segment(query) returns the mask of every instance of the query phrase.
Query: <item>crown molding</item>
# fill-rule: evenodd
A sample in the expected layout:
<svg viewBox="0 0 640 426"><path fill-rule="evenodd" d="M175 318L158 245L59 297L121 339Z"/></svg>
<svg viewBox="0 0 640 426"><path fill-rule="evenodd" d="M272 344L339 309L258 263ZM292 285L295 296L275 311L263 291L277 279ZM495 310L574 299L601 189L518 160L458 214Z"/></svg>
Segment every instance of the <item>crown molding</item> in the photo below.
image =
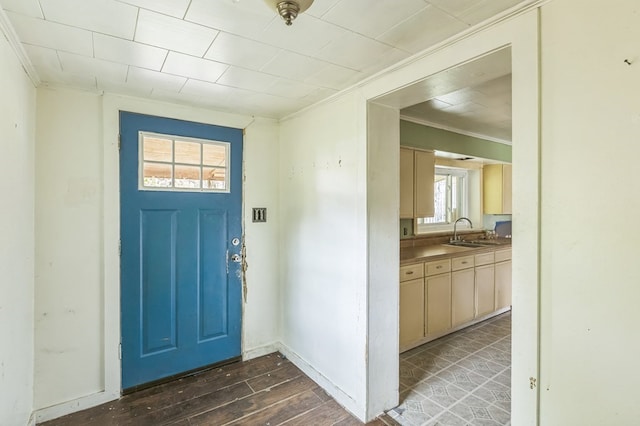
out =
<svg viewBox="0 0 640 426"><path fill-rule="evenodd" d="M5 11L0 6L0 30L11 47L26 73L35 87L38 87L41 83L40 77L26 53Z"/></svg>

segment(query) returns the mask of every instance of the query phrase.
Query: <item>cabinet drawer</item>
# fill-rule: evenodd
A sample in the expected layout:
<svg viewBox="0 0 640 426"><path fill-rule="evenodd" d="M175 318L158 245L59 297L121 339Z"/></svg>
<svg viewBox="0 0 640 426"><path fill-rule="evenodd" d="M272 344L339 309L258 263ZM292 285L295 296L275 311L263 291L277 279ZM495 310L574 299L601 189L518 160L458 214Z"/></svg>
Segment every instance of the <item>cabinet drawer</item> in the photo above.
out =
<svg viewBox="0 0 640 426"><path fill-rule="evenodd" d="M424 263L424 270L425 276L429 276L444 273L450 272L451 268L451 259L446 259L438 261Z"/></svg>
<svg viewBox="0 0 640 426"><path fill-rule="evenodd" d="M423 270L423 263L407 265L400 267L400 282L415 279L422 278L424 275Z"/></svg>
<svg viewBox="0 0 640 426"><path fill-rule="evenodd" d="M474 265L474 255L469 255L471 256L459 257L454 258L450 261L452 262L451 266L451 270L454 271L473 267Z"/></svg>
<svg viewBox="0 0 640 426"><path fill-rule="evenodd" d="M488 253L484 253L475 255L475 266L487 265L488 264L494 263L494 252L490 252Z"/></svg>
<svg viewBox="0 0 640 426"><path fill-rule="evenodd" d="M512 251L510 247L509 249L499 250L498 249L495 253L495 262L500 262L504 261L509 260L512 258Z"/></svg>

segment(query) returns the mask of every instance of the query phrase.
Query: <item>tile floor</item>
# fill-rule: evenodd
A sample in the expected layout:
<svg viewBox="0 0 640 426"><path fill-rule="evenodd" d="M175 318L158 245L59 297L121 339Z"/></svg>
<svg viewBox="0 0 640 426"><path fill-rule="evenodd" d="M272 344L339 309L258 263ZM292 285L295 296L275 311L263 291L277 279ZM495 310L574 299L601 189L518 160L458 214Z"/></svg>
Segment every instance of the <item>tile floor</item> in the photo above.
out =
<svg viewBox="0 0 640 426"><path fill-rule="evenodd" d="M508 312L401 354L400 359L400 406L386 413L403 426L468 425L510 425L511 345L511 313Z"/></svg>

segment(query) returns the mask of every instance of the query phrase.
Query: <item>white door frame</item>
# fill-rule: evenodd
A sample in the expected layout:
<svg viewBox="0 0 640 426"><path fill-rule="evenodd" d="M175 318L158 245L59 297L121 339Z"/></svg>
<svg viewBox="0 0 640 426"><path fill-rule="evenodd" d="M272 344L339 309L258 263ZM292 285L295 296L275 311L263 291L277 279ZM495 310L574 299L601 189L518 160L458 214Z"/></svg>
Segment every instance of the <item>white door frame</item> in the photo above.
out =
<svg viewBox="0 0 640 426"><path fill-rule="evenodd" d="M368 150L368 169L376 171L368 175L368 286L369 302L368 313L368 386L367 417L371 418L389 407L389 400L398 399L397 381L390 381L381 371L398 371L397 345L388 342L398 342L398 313L399 263L398 220L399 202L397 192L388 190L388 185L373 184L385 180L399 187L399 165L393 159L398 157L399 133L383 139L375 135L386 134L385 122L398 116L398 111L378 98L435 74L500 48L510 46L512 54L513 92L512 98L513 138L513 279L512 348L512 423L520 425L536 425L538 421L539 390L529 386L529 377L539 378L539 314L540 214L539 51L538 35L539 5L543 2L537 2L481 30L443 46L438 46L422 57L400 67L363 87L366 101L374 104L375 121L369 117L367 138ZM392 310L392 315L376 313ZM388 243L382 245L374 242L383 240ZM397 206L393 212L387 205Z"/></svg>

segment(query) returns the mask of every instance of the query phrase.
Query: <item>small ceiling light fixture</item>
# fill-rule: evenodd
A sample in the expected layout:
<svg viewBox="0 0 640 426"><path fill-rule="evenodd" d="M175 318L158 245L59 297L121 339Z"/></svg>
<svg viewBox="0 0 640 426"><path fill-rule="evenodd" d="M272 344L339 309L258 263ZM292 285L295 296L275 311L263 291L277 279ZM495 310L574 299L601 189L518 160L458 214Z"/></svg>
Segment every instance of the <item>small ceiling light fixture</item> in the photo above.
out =
<svg viewBox="0 0 640 426"><path fill-rule="evenodd" d="M279 14L285 22L289 27L299 14L307 10L312 4L314 0L264 0L267 5L279 13Z"/></svg>

